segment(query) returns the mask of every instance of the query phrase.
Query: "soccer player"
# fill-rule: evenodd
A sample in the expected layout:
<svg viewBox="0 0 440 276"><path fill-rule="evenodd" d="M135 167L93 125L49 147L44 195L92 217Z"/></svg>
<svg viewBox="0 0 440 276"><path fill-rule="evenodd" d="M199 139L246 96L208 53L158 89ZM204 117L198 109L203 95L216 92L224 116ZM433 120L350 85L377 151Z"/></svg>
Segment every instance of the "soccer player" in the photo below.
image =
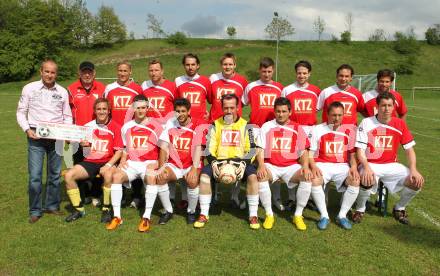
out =
<svg viewBox="0 0 440 276"><path fill-rule="evenodd" d="M149 63L148 67L148 71L150 79L149 81L144 81L142 84L143 93L147 98L150 105L147 115L149 117L157 118L159 123L164 124L168 119L174 115L173 108L173 102L177 97L175 85L174 83L164 78L164 73L163 66L162 62L158 59L152 59Z"/></svg>
<svg viewBox="0 0 440 276"><path fill-rule="evenodd" d="M377 110L376 97L380 94L386 92L392 93L396 100L394 104L395 106L393 114L392 113L393 117L398 117L405 120L407 112L407 108L402 96L396 91L391 89L392 84L394 80L394 72L388 69L383 69L378 71L377 76L377 85L376 89L363 93L363 98L365 102L365 112L368 117L373 116L377 114Z"/></svg>
<svg viewBox="0 0 440 276"><path fill-rule="evenodd" d="M181 179L186 182L187 186L188 205L187 208L187 224L193 224L197 218L195 212L199 194L198 180L201 167L202 145L204 138L204 129L205 121L199 121L193 118L189 115L191 106L190 102L184 98L175 99L174 108L177 118L169 122L159 138L159 145L160 149L159 158L159 168L163 168L162 172L157 176L157 183L166 185L170 182L174 182ZM164 212L158 224L165 224L172 215ZM186 187L181 188L186 190Z"/></svg>
<svg viewBox="0 0 440 276"><path fill-rule="evenodd" d="M351 219L356 223L361 222L365 212L366 203L369 198L371 193L375 193L380 180L392 195L400 191L400 199L393 209L393 217L404 225L410 223L405 208L411 200L420 190L424 184L424 178L418 171L416 167L416 155L413 147L415 143L411 134L404 120L392 116L396 99L391 93L386 92L379 94L376 98L376 102L378 106L378 112L376 116L365 118L358 127L356 144L357 152L357 157L361 166L360 172L361 178L361 186L358 198L356 202L356 210ZM397 162L397 153L399 145L402 145L405 150L409 168Z"/></svg>
<svg viewBox="0 0 440 276"><path fill-rule="evenodd" d="M110 118L110 104L108 100L103 98L97 98L94 104L94 113L97 118L84 125L93 128L93 136L91 141L82 141L80 145L84 148L85 159L67 171L64 177L65 178L67 194L72 204L74 211L66 218L66 222L72 222L84 216L85 212L78 187L77 180L94 179L98 173L104 178L103 193L103 202L101 222L109 223L112 218L110 207L110 191L112 180L112 175L116 168L115 165L119 160L122 154L121 127Z"/></svg>
<svg viewBox="0 0 440 276"><path fill-rule="evenodd" d="M342 122L344 111L344 106L339 102L333 102L328 106L327 113L328 111L327 121L313 128L310 145L309 160L310 167L314 177L312 180L312 197L321 215L317 225L320 230L325 230L329 223L329 219L324 191L327 184L332 180L335 184L338 192L343 192L341 207L339 213L336 218L336 222L343 228L347 230L351 229L352 225L346 217L347 213L357 198L359 191L359 185L360 177L358 172L354 146L356 134L355 128L351 125L343 125Z"/></svg>
<svg viewBox="0 0 440 276"><path fill-rule="evenodd" d="M263 225L266 229L270 229L273 224L273 215L271 206L269 182L274 182L281 178L290 188L299 184L297 191L296 209L294 215L293 222L298 230L306 230L306 225L303 220L302 214L305 207L310 196L312 186L311 181L312 175L308 163L308 154L307 150L309 143L307 136L300 125L290 120L291 112L291 106L290 102L287 98L281 97L276 99L274 105L275 119L264 123L259 134L259 144L265 152L259 151L257 158L258 166L257 171L257 175L260 182L259 191L262 204L266 211L266 219Z"/></svg>
<svg viewBox="0 0 440 276"><path fill-rule="evenodd" d="M317 109L319 110L323 109L322 116L322 121L327 123L327 117L328 113L327 110L330 104L335 101L341 102L344 106L344 111L343 124L350 124L357 125L357 112L363 112L365 107L364 101L361 92L354 87L350 85L354 71L353 67L347 64L341 64L336 71L336 84L325 89L321 92L318 98Z"/></svg>
<svg viewBox="0 0 440 276"><path fill-rule="evenodd" d="M199 200L201 212L199 217L194 224L194 228L203 228L209 219L209 211L212 195L211 182L216 181L220 173L220 167L222 163L231 161L238 162L239 166L236 170L237 179L244 179L247 183L247 200L249 208L249 224L251 229L259 229L260 227L257 216L259 195L258 197L258 182L255 167L250 163L250 159L255 155L252 151L256 150L255 140L252 129L248 127L247 121L238 116L239 98L234 94L228 94L221 97L224 116L214 121L209 133L207 148L210 154L207 156L208 164L204 166L201 172L199 188L200 191Z"/></svg>
<svg viewBox="0 0 440 276"><path fill-rule="evenodd" d="M239 74L235 71L236 65L236 58L234 54L230 53L226 53L220 58L220 63L222 70L222 72L216 74L212 74L209 79L210 80L212 89L208 95L208 100L211 104L210 116L210 120L213 121L223 116L223 110L221 101L221 97L226 94L234 94L240 99L242 98L244 90L248 83L245 77ZM238 116L241 116L242 112L242 105L240 100L238 108Z"/></svg>
<svg viewBox="0 0 440 276"><path fill-rule="evenodd" d="M156 185L156 171L158 164L158 149L157 144L160 133L156 133L150 119L146 116L149 105L147 99L144 95L138 95L133 99L134 119L128 122L122 127L121 132L122 139L125 149L122 155L119 165L119 169L113 175L113 179L111 187L111 202L113 207L114 215L113 219L105 226L109 230L114 230L123 222L121 216L122 185L128 183L128 187L132 181L137 178L143 179L146 185L145 198L145 211L138 227L138 232L146 232L150 230L150 218L152 209L156 198L158 194L161 201L166 211L172 213L173 211L169 197L168 187L164 187Z"/></svg>
<svg viewBox="0 0 440 276"><path fill-rule="evenodd" d="M200 67L200 61L197 55L190 53L183 55L182 63L184 67L186 74L175 79L177 94L179 98L185 98L189 100L191 104L191 114L192 118L197 119L203 119L207 120L209 115L206 108L206 101L208 96L211 92L211 85L209 79L205 76L199 75L198 71Z"/></svg>

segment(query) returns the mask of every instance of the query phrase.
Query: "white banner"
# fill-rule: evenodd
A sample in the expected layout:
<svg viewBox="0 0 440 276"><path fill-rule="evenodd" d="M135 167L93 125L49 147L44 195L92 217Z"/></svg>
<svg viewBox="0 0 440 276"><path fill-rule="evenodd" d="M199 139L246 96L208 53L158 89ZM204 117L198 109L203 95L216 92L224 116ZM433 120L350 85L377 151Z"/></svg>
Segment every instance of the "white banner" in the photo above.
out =
<svg viewBox="0 0 440 276"><path fill-rule="evenodd" d="M93 128L82 126L64 124L52 123L46 123L42 122L37 124L36 133L37 137L48 139L74 141L79 142L83 140L91 141L92 139Z"/></svg>

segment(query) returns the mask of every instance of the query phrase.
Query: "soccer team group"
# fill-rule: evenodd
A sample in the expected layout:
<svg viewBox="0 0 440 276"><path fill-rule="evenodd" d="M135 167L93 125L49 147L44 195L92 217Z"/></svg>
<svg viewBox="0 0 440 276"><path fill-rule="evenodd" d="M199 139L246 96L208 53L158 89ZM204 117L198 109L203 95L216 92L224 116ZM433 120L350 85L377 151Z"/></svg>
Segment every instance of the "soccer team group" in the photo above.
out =
<svg viewBox="0 0 440 276"><path fill-rule="evenodd" d="M95 80L96 70L91 62L82 62L79 67L79 80L67 87L68 101L73 123L93 127L93 140L81 141L75 164L64 176L68 196L74 209L65 220L71 222L84 217L85 211L77 182L99 176L103 179L102 191L103 197L101 221L106 223L106 229L115 230L122 224L121 207L123 188L140 179L145 185L145 210L138 226L139 232L149 232L151 225L150 218L155 201L158 196L164 209L158 223L165 224L173 217L174 209L170 197L169 184L180 181L187 214L187 223L197 228L203 228L209 220L209 212L219 184L231 184L231 199L237 206L241 183L245 184L250 229L260 229L257 213L260 201L265 213L263 228L271 229L276 221L272 207L280 202L280 189L270 189L273 183L283 182L287 185L290 204L294 207L293 223L299 231L307 228L302 215L310 197L321 215L316 227L324 231L330 222L326 204L325 187L331 180L342 195L339 212L334 221L344 229L352 229L352 223L360 223L365 213L366 203L381 181L391 194L400 192L400 197L393 209L394 218L404 224L410 223L405 208L422 187L425 181L416 168L415 142L405 122L407 109L401 95L391 88L395 74L386 68L377 72L377 88L363 94L350 84L355 70L345 63L336 69L336 84L323 90L309 83L312 67L306 60L295 64L296 81L285 87L272 79L274 72L274 61L266 56L259 63L259 80L250 83L236 71L236 56L227 52L220 59L221 72L207 77L197 74L201 64L196 54L185 54L181 60L186 74L176 78L174 82L165 79L163 65L159 59L151 59L148 64L149 79L138 86L131 78L132 69L128 61L117 64L117 81L106 86ZM58 70L53 61L44 61L41 68L42 83L45 84L45 72ZM409 167L396 162L399 145L404 147ZM249 122L242 117L242 108L247 104L250 109ZM317 114L322 109L322 123L318 125ZM358 112L365 118L358 124ZM212 106L208 112L207 102ZM30 130L21 124L24 131Z"/></svg>

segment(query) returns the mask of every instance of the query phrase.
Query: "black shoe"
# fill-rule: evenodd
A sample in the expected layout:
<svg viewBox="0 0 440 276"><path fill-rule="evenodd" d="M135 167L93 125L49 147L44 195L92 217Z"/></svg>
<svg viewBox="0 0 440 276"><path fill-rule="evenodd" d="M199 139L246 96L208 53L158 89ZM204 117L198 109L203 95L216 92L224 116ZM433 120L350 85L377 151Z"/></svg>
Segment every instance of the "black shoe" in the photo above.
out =
<svg viewBox="0 0 440 276"><path fill-rule="evenodd" d="M393 215L396 220L401 223L407 225L409 224L409 221L407 213L405 210L397 210L393 209Z"/></svg>
<svg viewBox="0 0 440 276"><path fill-rule="evenodd" d="M162 213L159 220L159 224L162 225L166 224L173 216L173 213L172 213L165 211L167 212Z"/></svg>
<svg viewBox="0 0 440 276"><path fill-rule="evenodd" d="M187 224L194 224L194 223L197 219L197 217L196 213L187 213L187 220L186 218Z"/></svg>
<svg viewBox="0 0 440 276"><path fill-rule="evenodd" d="M67 217L65 219L66 222L72 222L76 220L85 216L85 211L80 211L76 210L73 212Z"/></svg>
<svg viewBox="0 0 440 276"><path fill-rule="evenodd" d="M101 223L109 223L112 219L113 215L111 210L109 209L105 210L103 210L101 216Z"/></svg>
<svg viewBox="0 0 440 276"><path fill-rule="evenodd" d="M292 200L289 200L283 203L283 204L285 208L286 211L294 211L294 210L296 207L296 202Z"/></svg>

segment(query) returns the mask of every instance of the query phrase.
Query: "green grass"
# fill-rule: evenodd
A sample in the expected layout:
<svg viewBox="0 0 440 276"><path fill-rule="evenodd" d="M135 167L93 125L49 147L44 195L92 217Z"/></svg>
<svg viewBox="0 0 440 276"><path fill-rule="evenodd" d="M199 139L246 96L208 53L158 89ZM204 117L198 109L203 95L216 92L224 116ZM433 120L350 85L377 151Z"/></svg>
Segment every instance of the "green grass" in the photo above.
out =
<svg viewBox="0 0 440 276"><path fill-rule="evenodd" d="M214 214L205 229L196 230L186 224L183 216L178 215L167 226L157 226L158 212L154 211L152 232L145 234L136 233L139 214L132 209L123 209L124 223L116 232L108 232L99 222L100 210L87 206L87 217L71 224L64 223L63 217L45 216L35 225L28 224L27 169L27 153L26 138L16 123L15 112L22 86L27 82L0 84L0 114L2 121L0 145L2 152L0 171L1 177L0 209L2 216L0 223L0 274L100 274L277 274L388 274L437 275L440 270L440 229L419 214L420 210L440 222L439 148L440 93L420 92L413 103L409 91L403 90L405 99L410 108L408 122L417 142L418 168L426 178L426 186L409 207L411 226L401 226L390 217L381 218L374 209L367 214L363 223L355 226L352 231L344 231L332 223L326 232L316 230L317 213L309 210L304 211L308 230L302 233L294 229L288 213L278 213L275 228L270 231L251 231L245 221L246 213L225 208L220 216ZM82 57L101 63L97 69L100 76L115 76L114 64L103 64L108 60L139 55L159 54L164 63L167 76L171 79L183 73L180 63L181 54L190 48L199 54L202 60L202 73L207 74L219 71L218 60L223 51L232 50L238 57L238 70L244 74L255 71L259 57L266 55L274 56L274 50L268 42L238 41L227 42L219 40L191 40L189 48L171 49L162 41L137 41L100 52L88 51L81 53ZM293 63L300 59L309 59L314 65L312 82L324 87L334 83L334 70L342 62L352 63L358 73L372 73L383 67L391 66L398 58L386 44L355 43L350 46L328 43L306 42L281 43L279 78L284 85L293 81ZM414 86L440 86L440 49L423 45L419 68L413 76L398 76L398 87L407 88ZM146 79L146 58L132 59L135 79L139 81ZM330 194L330 216L335 217L340 196L332 190ZM227 206L228 191L223 192L222 205ZM67 86L72 80L61 83ZM69 203L64 199L62 207ZM396 200L391 198L391 206Z"/></svg>

